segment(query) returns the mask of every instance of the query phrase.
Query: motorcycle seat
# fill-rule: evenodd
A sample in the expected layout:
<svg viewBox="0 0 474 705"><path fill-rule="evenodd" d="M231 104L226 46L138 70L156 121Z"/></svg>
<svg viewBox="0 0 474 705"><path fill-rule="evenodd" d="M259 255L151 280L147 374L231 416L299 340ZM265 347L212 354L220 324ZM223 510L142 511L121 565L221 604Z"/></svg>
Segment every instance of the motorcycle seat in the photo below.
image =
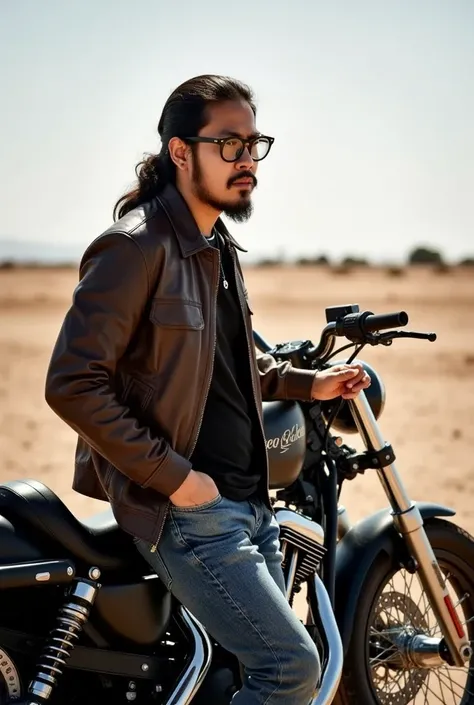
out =
<svg viewBox="0 0 474 705"><path fill-rule="evenodd" d="M145 561L135 547L131 536L120 529L110 508L103 513L81 520L77 519L57 495L44 484L36 480L24 479L0 484L0 515L19 528L25 529L28 533L29 540L40 548L46 558L62 558L71 557L83 567L97 567L102 570L113 571L143 572Z"/></svg>

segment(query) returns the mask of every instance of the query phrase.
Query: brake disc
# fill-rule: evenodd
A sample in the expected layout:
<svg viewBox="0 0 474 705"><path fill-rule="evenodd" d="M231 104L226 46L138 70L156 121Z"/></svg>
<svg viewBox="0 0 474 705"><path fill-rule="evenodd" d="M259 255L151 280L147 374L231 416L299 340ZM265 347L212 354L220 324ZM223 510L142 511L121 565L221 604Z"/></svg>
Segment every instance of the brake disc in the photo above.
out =
<svg viewBox="0 0 474 705"><path fill-rule="evenodd" d="M416 696L428 676L429 671L413 668L407 668L403 662L403 656L398 652L397 645L401 635L423 633L429 633L429 625L416 603L407 595L396 591L382 592L378 599L374 612L374 619L372 627L377 633L370 636L371 653L379 653L380 663L372 667L372 678L377 697L382 705L408 705ZM387 660L382 659L385 653ZM397 689L393 688L396 681Z"/></svg>

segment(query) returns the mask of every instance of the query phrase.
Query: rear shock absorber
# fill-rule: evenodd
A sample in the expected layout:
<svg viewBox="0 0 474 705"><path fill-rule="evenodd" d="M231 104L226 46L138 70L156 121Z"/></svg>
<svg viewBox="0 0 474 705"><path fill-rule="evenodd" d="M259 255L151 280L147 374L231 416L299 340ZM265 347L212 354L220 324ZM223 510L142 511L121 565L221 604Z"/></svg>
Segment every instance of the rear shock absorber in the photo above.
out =
<svg viewBox="0 0 474 705"><path fill-rule="evenodd" d="M68 601L60 608L55 627L50 633L38 663L36 676L29 685L27 699L29 703L44 703L48 701L66 665L66 660L70 655L78 639L83 626L87 621L100 585L97 581L100 577L100 572L98 568L91 568L89 575L93 580L80 579L76 582L68 596Z"/></svg>

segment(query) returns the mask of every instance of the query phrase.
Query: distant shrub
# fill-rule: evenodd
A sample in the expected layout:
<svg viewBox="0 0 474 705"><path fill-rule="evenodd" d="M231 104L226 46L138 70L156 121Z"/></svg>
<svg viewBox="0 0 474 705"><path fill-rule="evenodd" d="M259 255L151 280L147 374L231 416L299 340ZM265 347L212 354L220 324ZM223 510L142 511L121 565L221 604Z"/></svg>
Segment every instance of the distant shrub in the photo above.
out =
<svg viewBox="0 0 474 705"><path fill-rule="evenodd" d="M342 264L338 265L334 265L331 269L332 274L340 275L348 275L352 273L352 268L346 264Z"/></svg>
<svg viewBox="0 0 474 705"><path fill-rule="evenodd" d="M459 263L460 266L469 267L473 267L474 265L474 257L469 257L462 259Z"/></svg>
<svg viewBox="0 0 474 705"><path fill-rule="evenodd" d="M0 270L11 270L15 268L16 266L15 262L10 260L5 260L0 262Z"/></svg>
<svg viewBox="0 0 474 705"><path fill-rule="evenodd" d="M347 267L352 267L369 266L369 261L365 258L360 258L351 256L347 256L342 260L341 265Z"/></svg>
<svg viewBox="0 0 474 705"><path fill-rule="evenodd" d="M391 266L387 268L386 272L388 276L393 277L399 277L404 276L406 275L406 271L403 267L397 266Z"/></svg>
<svg viewBox="0 0 474 705"><path fill-rule="evenodd" d="M53 261L53 262L34 260L22 261L8 260L0 261L0 270L12 270L16 269L29 270L33 270L70 269L77 269L78 264L73 261Z"/></svg>
<svg viewBox="0 0 474 705"><path fill-rule="evenodd" d="M329 258L325 255L320 255L320 256L316 258L314 263L318 265L321 265L326 266L330 264L330 262Z"/></svg>
<svg viewBox="0 0 474 705"><path fill-rule="evenodd" d="M278 266L283 264L283 263L280 259L276 258L264 258L256 262L258 266L267 268L268 267L273 267Z"/></svg>
<svg viewBox="0 0 474 705"><path fill-rule="evenodd" d="M329 260L327 256L321 255L322 256L308 257L302 257L297 259L295 263L299 266L325 266L329 265Z"/></svg>
<svg viewBox="0 0 474 705"><path fill-rule="evenodd" d="M436 250L425 247L416 247L409 255L408 260L410 264L443 264L443 258L440 252Z"/></svg>
<svg viewBox="0 0 474 705"><path fill-rule="evenodd" d="M50 266L56 269L76 269L78 268L78 264L77 262L69 261L65 261L61 262L57 262L50 265Z"/></svg>
<svg viewBox="0 0 474 705"><path fill-rule="evenodd" d="M442 275L451 273L451 268L448 264L444 263L438 263L433 266L433 272L438 275Z"/></svg>

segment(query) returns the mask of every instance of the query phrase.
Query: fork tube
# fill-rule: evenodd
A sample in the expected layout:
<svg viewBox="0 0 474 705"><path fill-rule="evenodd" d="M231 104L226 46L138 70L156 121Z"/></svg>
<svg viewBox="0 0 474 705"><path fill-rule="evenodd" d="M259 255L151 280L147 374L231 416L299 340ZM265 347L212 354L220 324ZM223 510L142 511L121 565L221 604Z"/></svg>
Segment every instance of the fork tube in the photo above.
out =
<svg viewBox="0 0 474 705"><path fill-rule="evenodd" d="M374 450L379 450L384 447L385 442L371 408L367 400L366 394L362 391L355 400L349 402L354 420L366 447L369 451ZM398 471L393 463L377 471L381 482L389 500L393 511L398 514L409 510L412 504L408 496Z"/></svg>
<svg viewBox="0 0 474 705"><path fill-rule="evenodd" d="M447 647L456 666L463 666L470 656L469 640L463 629L453 621L448 604L452 605L447 587L433 550L425 531L422 517L418 508L409 498L395 464L393 463L385 467L377 469L378 476L390 502L395 527L403 536L416 563L422 585L427 595L432 608L443 632ZM368 451L379 451L384 448L385 442L366 396L362 390L356 398L349 403L354 420Z"/></svg>

